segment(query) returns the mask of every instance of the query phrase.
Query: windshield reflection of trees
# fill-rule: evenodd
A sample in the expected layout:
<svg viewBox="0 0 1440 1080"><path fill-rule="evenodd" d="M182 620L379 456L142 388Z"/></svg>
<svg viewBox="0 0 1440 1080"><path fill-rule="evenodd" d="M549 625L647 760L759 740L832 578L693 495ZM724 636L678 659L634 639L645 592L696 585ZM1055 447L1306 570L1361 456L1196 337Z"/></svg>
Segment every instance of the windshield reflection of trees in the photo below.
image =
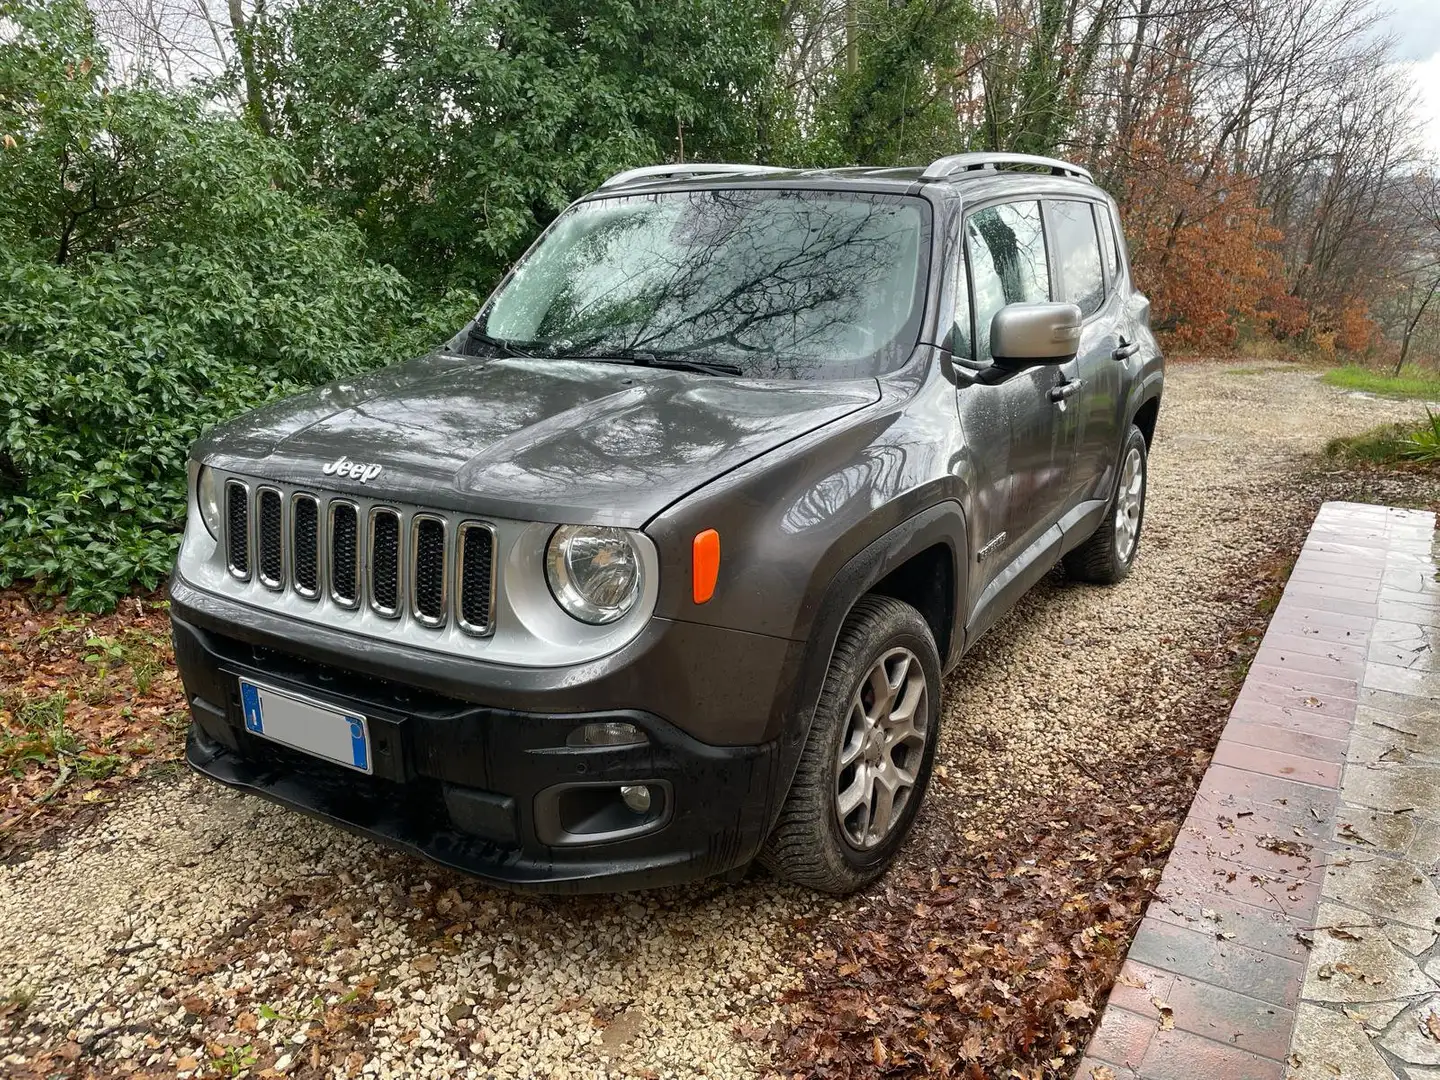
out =
<svg viewBox="0 0 1440 1080"><path fill-rule="evenodd" d="M718 191L656 197L652 204L604 221L576 242L559 268L561 281L535 331L535 339L562 343L567 352L651 351L735 363L752 376L804 378L823 368L826 377L864 376L883 370L916 308L920 215L916 207L886 197L818 198L801 193ZM684 198L677 212L665 203Z"/></svg>

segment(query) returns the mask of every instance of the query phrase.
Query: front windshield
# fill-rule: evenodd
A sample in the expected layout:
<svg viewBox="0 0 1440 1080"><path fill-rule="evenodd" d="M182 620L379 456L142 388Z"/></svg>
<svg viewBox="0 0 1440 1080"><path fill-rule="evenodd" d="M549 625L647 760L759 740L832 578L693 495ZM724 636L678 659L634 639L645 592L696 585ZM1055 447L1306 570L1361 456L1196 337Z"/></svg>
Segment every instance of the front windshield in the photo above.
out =
<svg viewBox="0 0 1440 1080"><path fill-rule="evenodd" d="M928 218L919 199L856 192L732 189L658 193L588 201L564 214L482 312L476 330L531 354L706 362L735 368L750 377L808 379L870 376L894 368L907 357L917 341Z"/></svg>

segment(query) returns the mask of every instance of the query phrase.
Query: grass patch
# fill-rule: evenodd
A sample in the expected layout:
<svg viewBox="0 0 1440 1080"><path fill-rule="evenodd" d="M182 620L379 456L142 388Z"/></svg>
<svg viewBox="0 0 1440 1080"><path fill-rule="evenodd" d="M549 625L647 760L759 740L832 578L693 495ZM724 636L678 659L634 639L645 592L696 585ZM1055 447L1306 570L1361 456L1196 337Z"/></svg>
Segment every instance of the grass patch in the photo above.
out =
<svg viewBox="0 0 1440 1080"><path fill-rule="evenodd" d="M1410 365L1398 376L1379 371L1352 365L1327 370L1322 377L1325 383L1343 389L1393 397L1440 400L1440 373L1422 370Z"/></svg>
<svg viewBox="0 0 1440 1080"><path fill-rule="evenodd" d="M1407 466L1440 466L1440 414L1431 413L1427 421L1418 425L1396 423L1386 424L1357 435L1333 439L1326 447L1326 456L1353 462L1392 467Z"/></svg>

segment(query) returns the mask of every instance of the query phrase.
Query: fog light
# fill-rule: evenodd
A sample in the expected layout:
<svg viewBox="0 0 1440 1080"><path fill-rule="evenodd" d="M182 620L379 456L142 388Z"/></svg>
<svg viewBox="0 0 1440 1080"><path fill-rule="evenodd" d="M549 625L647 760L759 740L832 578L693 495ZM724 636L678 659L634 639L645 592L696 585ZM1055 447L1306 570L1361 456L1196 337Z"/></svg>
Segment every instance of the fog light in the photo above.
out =
<svg viewBox="0 0 1440 1080"><path fill-rule="evenodd" d="M623 722L596 722L574 729L567 737L567 745L572 747L613 746L623 746L643 743L647 741L647 736L635 725Z"/></svg>
<svg viewBox="0 0 1440 1080"><path fill-rule="evenodd" d="M644 814L649 812L652 800L649 787L644 785L629 785L621 787L620 791L622 799L628 808L638 814Z"/></svg>

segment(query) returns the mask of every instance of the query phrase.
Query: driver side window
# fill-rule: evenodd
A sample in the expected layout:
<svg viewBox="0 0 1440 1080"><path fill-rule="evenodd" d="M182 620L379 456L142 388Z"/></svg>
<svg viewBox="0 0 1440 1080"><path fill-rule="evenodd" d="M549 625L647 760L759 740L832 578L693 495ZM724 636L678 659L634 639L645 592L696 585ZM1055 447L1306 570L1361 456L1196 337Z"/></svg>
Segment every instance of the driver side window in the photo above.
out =
<svg viewBox="0 0 1440 1080"><path fill-rule="evenodd" d="M1049 274L1040 206L1038 202L1023 202L984 208L968 216L965 229L973 293L974 327L974 359L991 360L990 343L991 321L996 311L1010 303L1048 302L1051 298Z"/></svg>

